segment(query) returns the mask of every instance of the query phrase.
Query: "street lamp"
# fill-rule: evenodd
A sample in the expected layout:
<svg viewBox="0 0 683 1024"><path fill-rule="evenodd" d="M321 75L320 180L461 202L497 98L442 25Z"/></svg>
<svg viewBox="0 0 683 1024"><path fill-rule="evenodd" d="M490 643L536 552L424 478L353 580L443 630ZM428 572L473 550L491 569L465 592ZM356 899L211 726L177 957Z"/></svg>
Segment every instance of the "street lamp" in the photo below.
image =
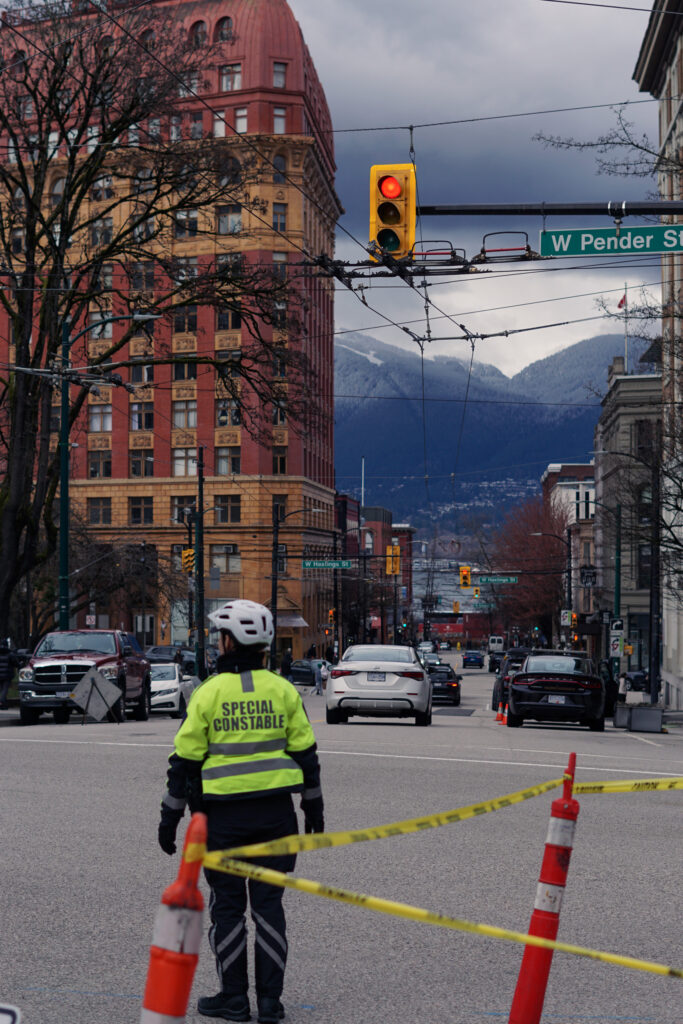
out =
<svg viewBox="0 0 683 1024"><path fill-rule="evenodd" d="M555 538L567 547L567 566L566 571L567 577L566 598L568 611L572 611L572 562L571 539L571 527L567 526L566 530L567 538L566 540L556 533L548 532L532 532L529 536L546 536Z"/></svg>
<svg viewBox="0 0 683 1024"><path fill-rule="evenodd" d="M59 512L60 534L59 558L58 607L59 630L68 630L70 615L69 579L69 458L70 454L69 437L69 381L67 375L70 349L77 340L93 329L117 321L126 321L143 322L160 318L158 314L133 313L106 317L99 321L90 323L73 337L70 337L70 322L65 319L62 325L61 342L62 361L60 440L60 497Z"/></svg>

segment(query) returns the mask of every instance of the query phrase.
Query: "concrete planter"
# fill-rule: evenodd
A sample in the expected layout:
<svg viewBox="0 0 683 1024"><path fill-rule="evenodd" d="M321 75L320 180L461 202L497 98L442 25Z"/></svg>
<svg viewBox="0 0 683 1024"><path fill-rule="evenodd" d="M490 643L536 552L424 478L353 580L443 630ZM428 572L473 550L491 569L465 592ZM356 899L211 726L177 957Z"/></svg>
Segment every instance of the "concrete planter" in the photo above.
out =
<svg viewBox="0 0 683 1024"><path fill-rule="evenodd" d="M627 729L632 732L645 732L660 733L662 729L663 719L663 707L655 705L642 705L630 707L630 719Z"/></svg>

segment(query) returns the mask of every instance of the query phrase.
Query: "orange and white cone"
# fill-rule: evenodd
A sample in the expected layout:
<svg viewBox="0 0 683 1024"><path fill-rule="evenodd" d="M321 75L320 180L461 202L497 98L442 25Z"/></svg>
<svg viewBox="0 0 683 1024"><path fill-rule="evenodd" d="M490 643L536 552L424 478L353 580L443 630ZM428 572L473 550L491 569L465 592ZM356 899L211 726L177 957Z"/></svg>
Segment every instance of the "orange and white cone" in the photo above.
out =
<svg viewBox="0 0 683 1024"><path fill-rule="evenodd" d="M502 702L499 702L498 709L495 720L496 723L503 723L503 707Z"/></svg>
<svg viewBox="0 0 683 1024"><path fill-rule="evenodd" d="M183 1024L185 1018L202 938L204 900L197 883L206 848L207 832L207 820L205 814L197 813L192 816L186 833L181 862L176 880L164 891L155 921L140 1024Z"/></svg>
<svg viewBox="0 0 683 1024"><path fill-rule="evenodd" d="M505 709L503 715L503 724L507 725L508 719L508 705L506 702Z"/></svg>

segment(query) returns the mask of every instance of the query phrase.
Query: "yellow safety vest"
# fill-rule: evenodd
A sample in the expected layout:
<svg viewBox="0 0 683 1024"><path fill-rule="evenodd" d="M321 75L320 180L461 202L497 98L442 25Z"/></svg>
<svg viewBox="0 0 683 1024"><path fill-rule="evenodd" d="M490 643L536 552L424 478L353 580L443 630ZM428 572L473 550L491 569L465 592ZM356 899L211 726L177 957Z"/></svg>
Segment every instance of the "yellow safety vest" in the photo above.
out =
<svg viewBox="0 0 683 1024"><path fill-rule="evenodd" d="M194 691L188 704L187 716L175 736L175 752L179 757L202 762L202 793L208 797L232 797L266 791L299 791L303 789L303 772L287 752L307 749L315 743L315 737L298 692L291 683L265 669L236 673L223 673L208 679Z"/></svg>

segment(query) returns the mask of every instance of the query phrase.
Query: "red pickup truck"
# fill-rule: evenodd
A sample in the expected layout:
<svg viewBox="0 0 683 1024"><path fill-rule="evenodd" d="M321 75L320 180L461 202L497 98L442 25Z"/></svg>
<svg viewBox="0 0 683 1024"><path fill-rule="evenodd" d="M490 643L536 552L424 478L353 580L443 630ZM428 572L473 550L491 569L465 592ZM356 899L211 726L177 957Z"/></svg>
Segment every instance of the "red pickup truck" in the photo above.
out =
<svg viewBox="0 0 683 1024"><path fill-rule="evenodd" d="M112 710L117 720L125 720L125 707L130 706L137 721L146 721L149 715L151 697L150 664L134 635L122 631L89 629L50 632L42 638L28 662L19 672L20 715L22 724L29 725L35 724L43 711L53 712L55 722L62 724L68 721L71 711L76 708L69 695L87 672L93 668L121 689L122 696Z"/></svg>

